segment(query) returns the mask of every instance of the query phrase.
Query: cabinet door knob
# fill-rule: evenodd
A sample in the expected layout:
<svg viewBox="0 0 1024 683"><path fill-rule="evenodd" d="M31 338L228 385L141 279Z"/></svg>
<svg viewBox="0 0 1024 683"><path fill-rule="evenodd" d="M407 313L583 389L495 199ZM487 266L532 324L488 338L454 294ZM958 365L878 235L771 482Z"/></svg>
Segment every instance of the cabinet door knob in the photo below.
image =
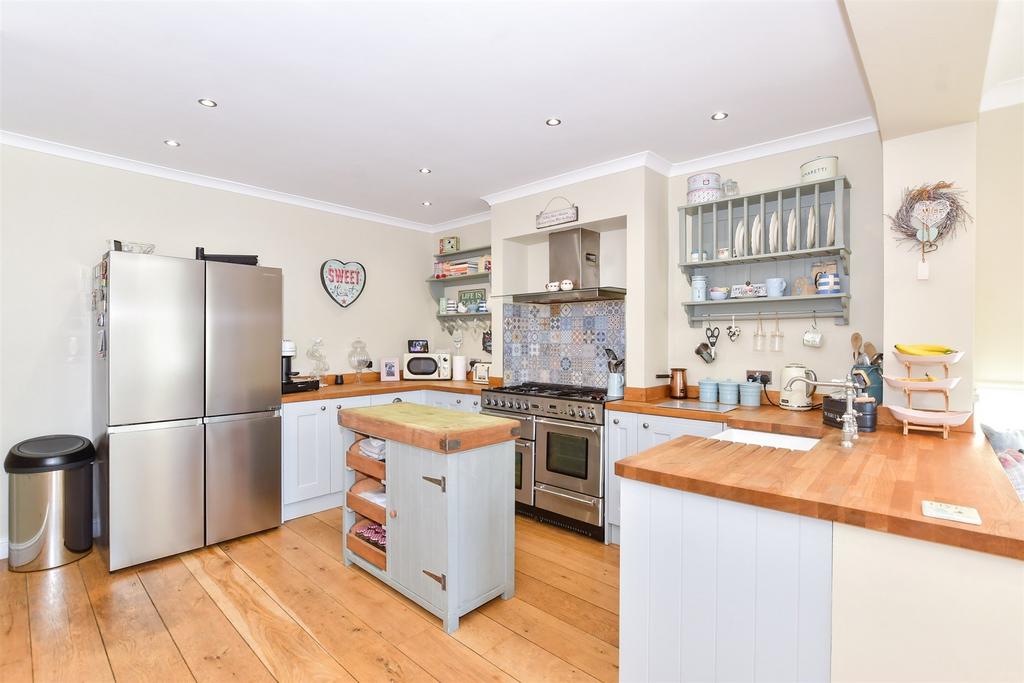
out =
<svg viewBox="0 0 1024 683"><path fill-rule="evenodd" d="M456 399L456 404L460 404L462 403L462 399Z"/></svg>
<svg viewBox="0 0 1024 683"><path fill-rule="evenodd" d="M342 407L339 403L336 407L336 409L340 410Z"/></svg>
<svg viewBox="0 0 1024 683"><path fill-rule="evenodd" d="M390 518L394 519L395 518L397 517L397 511L395 510L391 510L389 514Z"/></svg>
<svg viewBox="0 0 1024 683"><path fill-rule="evenodd" d="M613 420L613 424L618 425L620 422L621 421L617 418L614 418Z"/></svg>
<svg viewBox="0 0 1024 683"><path fill-rule="evenodd" d="M402 401L402 399L398 397L395 397L392 402L395 403L401 403Z"/></svg>
<svg viewBox="0 0 1024 683"><path fill-rule="evenodd" d="M326 406L321 406L320 409L322 411L326 411Z"/></svg>
<svg viewBox="0 0 1024 683"><path fill-rule="evenodd" d="M642 426L644 429L648 429L649 427L649 423L644 422Z"/></svg>
<svg viewBox="0 0 1024 683"><path fill-rule="evenodd" d="M475 406L479 406L479 401L474 401L473 404Z"/></svg>

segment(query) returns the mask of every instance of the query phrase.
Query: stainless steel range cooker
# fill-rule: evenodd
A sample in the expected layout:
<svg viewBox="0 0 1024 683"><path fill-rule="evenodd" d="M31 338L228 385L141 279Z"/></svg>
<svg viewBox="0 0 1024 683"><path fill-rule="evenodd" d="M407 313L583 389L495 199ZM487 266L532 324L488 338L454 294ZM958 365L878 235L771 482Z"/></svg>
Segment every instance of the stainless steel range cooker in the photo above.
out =
<svg viewBox="0 0 1024 683"><path fill-rule="evenodd" d="M554 384L526 383L517 385L484 390L481 395L482 413L517 419L521 422L520 438L516 443L516 511L603 540L604 536L604 502L605 474L603 470L602 447L605 411L605 392L602 388Z"/></svg>

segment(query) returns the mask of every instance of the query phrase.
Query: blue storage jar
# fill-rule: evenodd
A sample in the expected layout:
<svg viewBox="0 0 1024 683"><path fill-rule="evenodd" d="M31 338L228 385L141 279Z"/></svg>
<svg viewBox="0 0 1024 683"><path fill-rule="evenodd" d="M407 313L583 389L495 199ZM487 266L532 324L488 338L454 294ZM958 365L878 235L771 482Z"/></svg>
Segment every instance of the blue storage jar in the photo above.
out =
<svg viewBox="0 0 1024 683"><path fill-rule="evenodd" d="M756 407L760 406L762 387L761 383L749 382L745 382L739 385L740 399L740 405L750 407Z"/></svg>
<svg viewBox="0 0 1024 683"><path fill-rule="evenodd" d="M723 404L734 405L738 404L739 400L739 383L731 380L726 380L718 383L719 398L719 402Z"/></svg>
<svg viewBox="0 0 1024 683"><path fill-rule="evenodd" d="M702 402L707 402L712 403L718 401L718 397L719 389L717 380L708 378L710 379L702 379L698 381L699 391L699 400Z"/></svg>

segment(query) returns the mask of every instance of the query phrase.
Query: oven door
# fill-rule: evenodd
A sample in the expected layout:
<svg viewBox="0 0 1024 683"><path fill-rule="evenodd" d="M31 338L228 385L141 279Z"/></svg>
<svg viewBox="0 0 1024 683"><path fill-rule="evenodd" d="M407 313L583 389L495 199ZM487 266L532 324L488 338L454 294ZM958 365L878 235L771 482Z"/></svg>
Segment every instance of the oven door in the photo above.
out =
<svg viewBox="0 0 1024 683"><path fill-rule="evenodd" d="M413 355L405 357L403 379L435 379L439 377L440 373L440 366L436 356L423 354L425 355Z"/></svg>
<svg viewBox="0 0 1024 683"><path fill-rule="evenodd" d="M530 506L534 506L534 442L530 441L516 440L515 445L515 501Z"/></svg>
<svg viewBox="0 0 1024 683"><path fill-rule="evenodd" d="M535 478L537 482L599 498L603 497L603 485L601 451L601 427L562 422L538 417L536 421L537 428L536 433Z"/></svg>

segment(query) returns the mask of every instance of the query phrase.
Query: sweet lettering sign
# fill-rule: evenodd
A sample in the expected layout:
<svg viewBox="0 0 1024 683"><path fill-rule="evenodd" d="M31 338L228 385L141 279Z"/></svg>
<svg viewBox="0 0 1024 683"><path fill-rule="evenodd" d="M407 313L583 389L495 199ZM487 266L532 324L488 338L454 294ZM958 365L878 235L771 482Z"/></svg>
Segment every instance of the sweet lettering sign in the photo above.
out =
<svg viewBox="0 0 1024 683"><path fill-rule="evenodd" d="M364 266L357 262L344 262L334 259L329 259L322 264L320 274L321 282L328 295L338 304L343 307L348 307L359 297L365 287L366 274Z"/></svg>

